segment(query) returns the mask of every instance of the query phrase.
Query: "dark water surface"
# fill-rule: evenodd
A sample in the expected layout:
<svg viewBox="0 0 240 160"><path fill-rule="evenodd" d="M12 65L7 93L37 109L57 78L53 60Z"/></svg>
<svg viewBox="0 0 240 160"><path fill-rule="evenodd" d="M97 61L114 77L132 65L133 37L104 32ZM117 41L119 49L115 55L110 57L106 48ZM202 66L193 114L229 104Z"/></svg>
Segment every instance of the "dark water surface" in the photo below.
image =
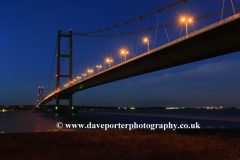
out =
<svg viewBox="0 0 240 160"><path fill-rule="evenodd" d="M97 124L108 124L115 123L128 124L132 124L135 122L138 124L168 124L169 122L173 124L194 124L197 122L199 123L201 128L240 128L240 110L235 109L231 110L227 110L113 110L105 111L80 111L74 114L50 114L46 112L32 111L16 111L0 112L0 133L11 132L30 132L49 131L66 130L70 129L57 129L56 124L57 122L61 122L67 124L88 124L89 122Z"/></svg>
<svg viewBox="0 0 240 160"><path fill-rule="evenodd" d="M106 111L85 111L80 112L82 116L95 117L95 118L106 119L113 121L116 123L120 122L121 123L134 123L132 122L141 123L145 123L154 124L159 123L161 124L169 122L179 124L190 124L198 122L202 128L240 128L240 110L232 110L227 110L128 110Z"/></svg>

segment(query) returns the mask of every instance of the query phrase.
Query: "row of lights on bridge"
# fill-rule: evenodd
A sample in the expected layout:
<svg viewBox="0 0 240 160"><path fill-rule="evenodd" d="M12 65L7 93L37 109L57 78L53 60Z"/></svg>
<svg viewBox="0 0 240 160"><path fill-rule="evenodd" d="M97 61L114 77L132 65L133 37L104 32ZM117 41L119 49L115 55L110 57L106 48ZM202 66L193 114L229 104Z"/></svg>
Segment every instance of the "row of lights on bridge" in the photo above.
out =
<svg viewBox="0 0 240 160"><path fill-rule="evenodd" d="M187 24L192 22L192 18L185 16L187 17L182 17L180 21L185 23L186 25L186 35L188 34L188 30L187 26L188 28ZM125 56L125 60L126 62L126 57L128 53L129 55L129 51L128 51L124 49L123 48L120 52L120 54L124 55ZM150 40L146 37L144 39L143 37L143 42L146 43L147 43L148 47L148 51L150 50L149 48L149 44ZM77 76L77 77L75 80L74 78L72 82L69 82L71 83L77 82L81 79L83 78L81 76ZM109 63L109 68L111 67L110 64L112 61L113 63L113 59L109 58L107 58L106 61L106 63ZM90 75L91 76L94 71L93 69L88 69L87 71ZM102 65L97 65L96 68L98 69L98 73L99 71L102 67ZM87 75L88 74L84 73L82 75L84 78L85 80L85 78ZM68 85L69 87L69 83L66 83L68 84L64 84L65 89Z"/></svg>
<svg viewBox="0 0 240 160"><path fill-rule="evenodd" d="M121 51L120 49L120 54L124 55L125 57L125 62L126 60L126 55L129 54L129 51L128 51L124 49L122 49ZM106 60L107 61L105 62L109 64L109 68L112 66L110 65L113 61L113 59L109 58L107 58ZM72 82L69 82L71 83L77 82L81 79L83 78L81 76L77 76L77 77L75 80L74 78ZM148 52L149 50L149 39L145 37L143 40L144 43L148 43ZM91 76L94 71L93 69L88 69L87 71L90 75ZM97 70L98 68L98 73L99 71L102 67L102 65L96 65ZM69 83L67 83L65 84L64 85L65 89L68 85L69 87ZM85 80L85 76L88 74L84 73L82 75L84 78Z"/></svg>

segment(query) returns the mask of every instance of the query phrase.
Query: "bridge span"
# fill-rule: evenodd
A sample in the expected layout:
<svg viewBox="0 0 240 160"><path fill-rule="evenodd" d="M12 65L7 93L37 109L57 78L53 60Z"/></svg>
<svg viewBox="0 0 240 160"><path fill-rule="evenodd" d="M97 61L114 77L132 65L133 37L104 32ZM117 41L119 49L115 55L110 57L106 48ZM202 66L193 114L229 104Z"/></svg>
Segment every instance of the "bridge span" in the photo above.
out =
<svg viewBox="0 0 240 160"><path fill-rule="evenodd" d="M218 56L235 52L240 51L240 13L234 15L198 30L180 38L154 49L114 66L110 68L93 75L70 86L56 93L53 93L40 102L38 105L42 105L55 99L57 93L61 99L68 99L68 97L76 92L104 84L127 78L160 70L177 66Z"/></svg>

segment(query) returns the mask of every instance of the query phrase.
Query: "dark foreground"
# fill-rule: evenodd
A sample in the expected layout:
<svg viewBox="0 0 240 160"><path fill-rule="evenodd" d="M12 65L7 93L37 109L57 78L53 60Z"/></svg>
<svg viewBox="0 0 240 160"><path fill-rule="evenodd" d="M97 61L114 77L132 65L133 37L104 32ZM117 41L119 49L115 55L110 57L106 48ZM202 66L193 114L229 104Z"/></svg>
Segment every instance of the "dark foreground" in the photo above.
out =
<svg viewBox="0 0 240 160"><path fill-rule="evenodd" d="M240 129L202 129L200 130L179 130L175 131L167 130L168 131L158 130L153 131L147 130L134 130L130 131L126 130L110 130L106 131L102 130L91 130L51 132L16 133L6 133L0 134L0 159L80 159L143 159L213 159L219 160L224 159L231 159L236 160L240 159Z"/></svg>

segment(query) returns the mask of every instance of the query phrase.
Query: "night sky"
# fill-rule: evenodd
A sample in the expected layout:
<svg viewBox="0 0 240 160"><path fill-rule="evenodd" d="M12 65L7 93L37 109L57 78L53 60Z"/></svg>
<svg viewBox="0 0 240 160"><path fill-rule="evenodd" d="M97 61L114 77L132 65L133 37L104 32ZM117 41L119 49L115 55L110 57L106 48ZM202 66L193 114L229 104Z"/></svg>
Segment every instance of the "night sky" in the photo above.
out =
<svg viewBox="0 0 240 160"><path fill-rule="evenodd" d="M70 29L78 33L86 33L103 29L114 26L150 13L179 1L180 0L172 0L168 1L162 0L123 0L119 1L105 0L90 0L86 1L70 0L23 0L19 1L15 0L2 1L0 7L0 30L1 34L0 43L1 44L0 51L1 55L0 60L0 105L33 105L37 104L38 96L38 87L44 87L45 95L47 90L56 46L58 29L68 33ZM119 107L128 106L144 107L153 106L163 106L167 107L172 106L186 107L209 106L240 106L240 85L239 81L240 77L240 54L237 52L230 54L183 65L130 78L91 88L74 94L73 99L73 105L106 106L115 106ZM84 73L90 68L97 72L96 64L102 64L104 69L109 67L105 61L106 57L111 57L114 61L115 65L121 62L124 58L119 55L120 48L127 48L130 52L128 59L147 51L147 45L143 43L142 39L146 36L150 38L150 50L168 42L165 30L159 29L143 33L109 38L107 37L98 38L94 37L76 36L73 37L73 76L75 77ZM178 22L182 14L187 14L194 18L222 11L223 0L189 0L186 5L184 3L158 14L145 18L141 21L137 21L124 26L97 34L102 35L131 32L155 27ZM194 22L188 26L189 33L220 20L222 15L220 15L209 18L208 20L204 19ZM166 28L167 34L170 41L174 40L185 35L185 29L182 24ZM56 58L48 91L50 93L55 90L56 84ZM61 43L61 52L63 55L67 47L67 54L68 54L67 39L63 39ZM67 59L65 59L62 67L61 74L68 74L68 66ZM231 0L225 0L224 10L231 9ZM233 0L234 7L240 7L238 0ZM223 14L223 18L233 15L233 11L228 13ZM67 79L61 79L61 88L67 81ZM69 101L60 101L60 104L67 104ZM54 101L47 104L54 104Z"/></svg>

